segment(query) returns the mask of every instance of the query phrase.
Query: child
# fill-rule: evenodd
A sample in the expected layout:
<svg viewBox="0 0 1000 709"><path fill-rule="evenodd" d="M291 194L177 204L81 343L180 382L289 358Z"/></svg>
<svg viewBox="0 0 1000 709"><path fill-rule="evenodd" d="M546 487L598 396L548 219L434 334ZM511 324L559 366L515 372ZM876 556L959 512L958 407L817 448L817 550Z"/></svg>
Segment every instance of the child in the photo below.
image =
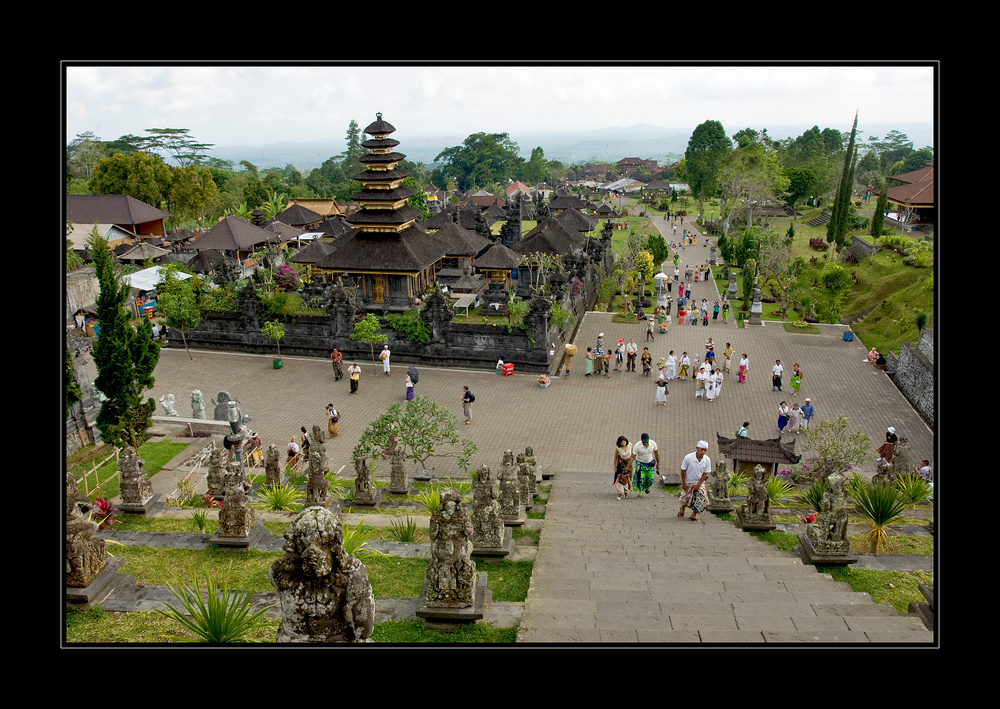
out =
<svg viewBox="0 0 1000 709"><path fill-rule="evenodd" d="M622 467L615 481L615 487L618 493L617 500L621 500L623 496L627 498L629 489L631 485L631 476L627 465Z"/></svg>

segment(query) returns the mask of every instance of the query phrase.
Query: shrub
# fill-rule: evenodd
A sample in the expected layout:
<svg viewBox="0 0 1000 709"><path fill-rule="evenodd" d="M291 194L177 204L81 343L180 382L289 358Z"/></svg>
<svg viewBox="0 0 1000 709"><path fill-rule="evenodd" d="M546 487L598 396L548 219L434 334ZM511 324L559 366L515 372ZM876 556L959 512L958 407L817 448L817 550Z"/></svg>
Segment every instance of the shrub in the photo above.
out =
<svg viewBox="0 0 1000 709"><path fill-rule="evenodd" d="M247 640L249 634L267 622L266 613L272 606L254 611L252 600L253 592L230 590L226 581L210 578L206 572L205 579L206 585L204 593L199 589L197 578L191 587L178 586L167 586L182 605L186 613L168 605L166 610L155 608L156 612L179 623L181 627L195 635L194 639L173 635L163 636L181 642L226 643Z"/></svg>
<svg viewBox="0 0 1000 709"><path fill-rule="evenodd" d="M389 327L403 335L411 342L426 343L430 341L430 331L417 309L410 309L403 313L391 313L386 316L386 322Z"/></svg>

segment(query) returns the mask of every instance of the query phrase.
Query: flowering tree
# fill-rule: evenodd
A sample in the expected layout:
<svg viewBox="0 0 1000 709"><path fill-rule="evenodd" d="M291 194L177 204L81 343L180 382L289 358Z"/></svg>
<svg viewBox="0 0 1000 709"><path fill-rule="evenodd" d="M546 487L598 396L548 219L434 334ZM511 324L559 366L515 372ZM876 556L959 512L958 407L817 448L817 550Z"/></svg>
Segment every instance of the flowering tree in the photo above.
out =
<svg viewBox="0 0 1000 709"><path fill-rule="evenodd" d="M848 429L849 418L839 414L837 419L824 421L809 427L805 435L805 449L810 453L800 469L800 475L824 479L834 473L847 473L853 466L867 460L872 445L869 435Z"/></svg>

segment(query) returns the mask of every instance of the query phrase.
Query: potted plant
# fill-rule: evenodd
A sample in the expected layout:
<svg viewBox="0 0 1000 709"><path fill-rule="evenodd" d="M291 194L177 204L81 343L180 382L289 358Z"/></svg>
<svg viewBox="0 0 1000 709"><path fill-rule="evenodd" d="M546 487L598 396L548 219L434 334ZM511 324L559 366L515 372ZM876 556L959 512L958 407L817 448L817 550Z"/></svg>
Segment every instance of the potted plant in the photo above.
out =
<svg viewBox="0 0 1000 709"><path fill-rule="evenodd" d="M273 368L278 369L282 367L280 355L280 346L279 342L283 337L285 333L283 325L279 322L275 321L268 321L260 329L261 334L266 337L275 341L277 348L278 356L273 362Z"/></svg>

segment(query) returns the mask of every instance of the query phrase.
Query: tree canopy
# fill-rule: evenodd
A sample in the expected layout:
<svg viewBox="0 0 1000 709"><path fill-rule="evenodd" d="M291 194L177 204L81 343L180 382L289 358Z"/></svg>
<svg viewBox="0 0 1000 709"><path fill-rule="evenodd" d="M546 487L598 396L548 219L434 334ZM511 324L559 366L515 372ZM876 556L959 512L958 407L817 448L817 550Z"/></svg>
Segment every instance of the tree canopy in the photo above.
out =
<svg viewBox="0 0 1000 709"><path fill-rule="evenodd" d="M706 196L712 197L718 192L720 173L725 160L731 150L731 143L720 121L707 120L695 128L689 141L684 158L684 177L691 189L693 195L697 195L699 200L699 218L703 217L703 204Z"/></svg>
<svg viewBox="0 0 1000 709"><path fill-rule="evenodd" d="M496 182L504 184L516 174L524 160L518 156L518 145L505 133L495 133L489 134L481 132L467 137L461 146L450 147L440 152L435 158L435 162L441 162L443 174L457 179L459 189L465 190L492 182Z"/></svg>

